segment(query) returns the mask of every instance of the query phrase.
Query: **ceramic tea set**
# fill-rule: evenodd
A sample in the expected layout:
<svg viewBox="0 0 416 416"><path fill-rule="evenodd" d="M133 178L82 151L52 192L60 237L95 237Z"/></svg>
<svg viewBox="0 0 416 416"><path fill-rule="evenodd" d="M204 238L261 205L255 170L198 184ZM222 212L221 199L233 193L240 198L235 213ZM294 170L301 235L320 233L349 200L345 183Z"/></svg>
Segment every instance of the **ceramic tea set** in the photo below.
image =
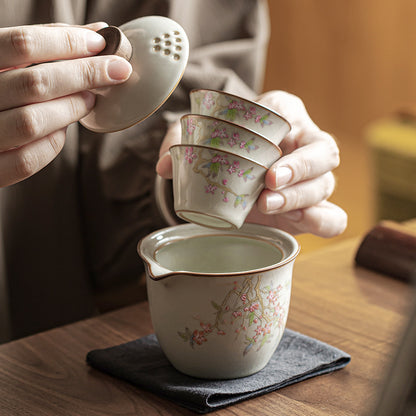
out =
<svg viewBox="0 0 416 416"><path fill-rule="evenodd" d="M177 215L186 221L218 229L236 229L240 228L264 187L264 179L268 169L282 154L278 145L291 128L289 123L281 116L269 109L257 103L225 92L203 89L190 91L191 113L181 118L182 135L181 144L171 147L173 170L174 209Z"/></svg>
<svg viewBox="0 0 416 416"><path fill-rule="evenodd" d="M181 372L198 378L225 379L243 377L257 372L266 366L277 347L283 334L289 310L293 265L300 248L294 237L277 229L254 224L245 224L238 230L218 230L191 224L183 224L156 231L140 241L137 251L144 261L146 270L148 297L153 326L161 347L169 361Z"/></svg>
<svg viewBox="0 0 416 416"><path fill-rule="evenodd" d="M214 379L227 379L247 376L264 368L277 348L284 331L289 308L293 265L300 248L294 237L278 229L254 224L243 224L245 218L263 188L265 171L282 155L278 145L290 129L289 123L276 113L254 102L223 92L202 89L190 92L191 113L181 118L182 142L172 147L174 200L176 214L190 223L168 227L154 232L139 241L137 249L145 265L149 304L153 326L161 347L169 361L180 371L194 377ZM141 121L157 110L173 91L181 78L188 58L189 46L185 32L175 21L159 16L150 16L134 20L113 30L117 44L130 43L131 49L123 47L131 57L133 74L125 84L97 91L96 108L81 122L89 129L100 132L121 130Z"/></svg>

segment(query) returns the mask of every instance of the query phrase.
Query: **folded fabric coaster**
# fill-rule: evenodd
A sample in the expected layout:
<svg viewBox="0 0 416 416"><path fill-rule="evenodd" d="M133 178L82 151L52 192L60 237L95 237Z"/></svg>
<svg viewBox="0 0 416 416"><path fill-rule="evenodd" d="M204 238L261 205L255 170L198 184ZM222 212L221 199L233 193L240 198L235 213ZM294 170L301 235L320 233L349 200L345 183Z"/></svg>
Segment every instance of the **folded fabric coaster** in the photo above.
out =
<svg viewBox="0 0 416 416"><path fill-rule="evenodd" d="M199 413L207 413L232 404L276 390L312 377L328 373L345 367L350 361L350 355L334 347L312 338L290 330L286 329L279 345L267 366L256 374L243 378L228 380L207 380L191 377L177 371L169 362L162 351L154 334L120 345L104 349L90 351L87 355L87 363L99 370L165 397L178 404Z"/></svg>

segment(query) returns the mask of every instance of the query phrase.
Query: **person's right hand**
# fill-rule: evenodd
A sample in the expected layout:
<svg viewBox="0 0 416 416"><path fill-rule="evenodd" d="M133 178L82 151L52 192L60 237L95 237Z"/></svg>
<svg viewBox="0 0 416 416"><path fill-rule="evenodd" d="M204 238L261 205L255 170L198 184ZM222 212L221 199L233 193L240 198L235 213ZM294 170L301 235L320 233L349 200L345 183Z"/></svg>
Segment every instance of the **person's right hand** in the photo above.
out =
<svg viewBox="0 0 416 416"><path fill-rule="evenodd" d="M25 179L44 167L57 156L64 144L67 126L87 115L94 105L96 97L89 90L121 83L128 79L131 73L131 66L125 59L115 56L94 56L105 47L105 39L94 31L106 26L103 22L80 27L57 24L0 28L0 188ZM28 66L35 63L39 65Z"/></svg>

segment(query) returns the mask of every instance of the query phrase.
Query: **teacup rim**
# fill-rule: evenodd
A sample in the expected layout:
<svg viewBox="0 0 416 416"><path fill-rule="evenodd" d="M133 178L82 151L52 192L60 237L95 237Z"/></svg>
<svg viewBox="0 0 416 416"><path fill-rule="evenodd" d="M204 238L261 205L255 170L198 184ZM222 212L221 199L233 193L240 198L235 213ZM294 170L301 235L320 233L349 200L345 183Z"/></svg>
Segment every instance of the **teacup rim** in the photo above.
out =
<svg viewBox="0 0 416 416"><path fill-rule="evenodd" d="M240 237L252 238L256 238L264 242L260 236L249 236L244 234L244 229L236 230L226 230L208 229L200 225L189 223L187 224L180 224L156 230L142 238L138 241L136 251L146 265L149 278L155 281L163 280L170 277L179 275L194 276L219 277L225 275L224 273L206 272L199 272L182 270L176 271L169 271L161 276L157 276L153 274L150 262L142 252L141 247L146 239L150 239L156 235L165 231L172 230L179 228L184 228L199 227L207 233L194 236L189 238L200 237L207 235L230 235L237 236L241 233ZM301 245L294 236L283 230L260 224L250 223L246 223L244 228L268 229L272 228L289 240L291 240L294 246L293 250L287 258L279 262L256 269L226 273L226 276L233 277L251 274L256 274L280 268L295 260L299 254L301 249ZM164 269L164 267L154 258L154 262Z"/></svg>
<svg viewBox="0 0 416 416"><path fill-rule="evenodd" d="M288 133L292 130L292 126L290 122L282 115L276 111L265 105L259 103L255 101L229 92L220 90L205 88L195 88L190 90L189 95L191 98L191 95L195 93L200 91L215 92L215 93L228 95L235 98L242 100L269 111L279 118L288 125L289 129Z"/></svg>
<svg viewBox="0 0 416 416"><path fill-rule="evenodd" d="M187 147L194 147L217 151L217 152L221 153L224 153L243 160L254 164L262 168L266 171L270 169L260 163L230 151L219 149L205 145L193 144L185 144L179 143L181 144L175 144L169 147L170 152L172 148Z"/></svg>
<svg viewBox="0 0 416 416"><path fill-rule="evenodd" d="M219 122L247 132L254 135L259 138L264 140L272 145L277 148L280 154L280 158L283 154L283 152L279 145L275 143L270 139L264 135L261 134L251 129L236 123L226 120L217 117L199 114L192 113L188 113L180 117L180 122L187 118L198 118L214 120Z"/></svg>

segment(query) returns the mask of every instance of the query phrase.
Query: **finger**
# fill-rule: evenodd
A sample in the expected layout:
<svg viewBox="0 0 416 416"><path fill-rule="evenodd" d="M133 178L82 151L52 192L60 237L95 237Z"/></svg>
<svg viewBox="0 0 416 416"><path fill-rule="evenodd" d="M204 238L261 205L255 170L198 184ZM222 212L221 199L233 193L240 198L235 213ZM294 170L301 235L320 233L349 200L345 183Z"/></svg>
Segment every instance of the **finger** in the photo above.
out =
<svg viewBox="0 0 416 416"><path fill-rule="evenodd" d="M298 97L285 91L277 90L273 91L269 91L259 96L256 101L263 105L272 109L280 114L291 123L291 129L287 136L289 138L294 138L299 136L301 132L306 130L311 131L318 131L319 129L310 117L302 100Z"/></svg>
<svg viewBox="0 0 416 416"><path fill-rule="evenodd" d="M335 188L335 181L334 176L330 171L325 174L313 179L297 183L297 184L283 188L278 191L264 190L260 195L257 202L258 207L260 211L266 214L274 214L292 211L298 209L312 206L328 198L333 192Z"/></svg>
<svg viewBox="0 0 416 416"><path fill-rule="evenodd" d="M298 234L307 233L313 234L320 237L329 238L334 237L342 233L346 229L348 220L346 212L336 205L327 201L322 201L314 206L289 212L284 214L268 215L261 214L255 206L247 218L247 221L266 225L280 229L294 235Z"/></svg>
<svg viewBox="0 0 416 416"><path fill-rule="evenodd" d="M28 64L23 64L21 65L0 69L0 73L2 72L11 71L9 70L24 68L28 66Z"/></svg>
<svg viewBox="0 0 416 416"><path fill-rule="evenodd" d="M307 208L280 215L279 221L286 223L286 227L290 227L293 231L294 234L309 233L322 237L327 238L335 237L345 231L348 221L348 217L345 211L338 206L328 201L323 201L318 204Z"/></svg>
<svg viewBox="0 0 416 416"><path fill-rule="evenodd" d="M339 149L334 139L328 133L321 131L315 131L300 139L299 147L284 156L274 163L267 173L265 179L266 188L272 190L276 190L282 187L317 177L337 167L340 162Z"/></svg>
<svg viewBox="0 0 416 416"><path fill-rule="evenodd" d="M159 160L156 166L156 172L161 176L166 179L172 179L172 161L169 149L172 145L181 143L181 125L179 120L170 126L167 132L160 148L159 155Z"/></svg>
<svg viewBox="0 0 416 416"><path fill-rule="evenodd" d="M86 90L118 84L128 79L132 71L131 64L121 57L113 56L97 56L86 58L43 64L32 67L7 72L0 74L0 111L24 105L46 101Z"/></svg>
<svg viewBox="0 0 416 416"><path fill-rule="evenodd" d="M91 29L89 30L97 31L103 28L108 26L108 24L104 22L94 22L84 25L72 25L73 27L77 27ZM72 26L70 25L65 23L52 23L48 24L40 24L36 26L45 27L67 27ZM8 71L13 69L22 68L27 66L31 64L32 63L26 63L24 64L23 64L6 68L0 69L0 72Z"/></svg>
<svg viewBox="0 0 416 416"><path fill-rule="evenodd" d="M78 120L87 115L94 105L95 97L91 92L86 91L43 103L29 105L12 110L0 112L0 151L4 151L30 142L44 137L55 131L59 130Z"/></svg>
<svg viewBox="0 0 416 416"><path fill-rule="evenodd" d="M48 27L70 27L70 26L74 27L78 27L90 29L96 31L108 26L107 22L99 21L98 22L94 22L83 25L70 25L66 23L56 23L40 24L35 26Z"/></svg>
<svg viewBox="0 0 416 416"><path fill-rule="evenodd" d="M19 148L0 153L0 187L11 185L29 177L40 170L52 161L59 153L62 149L64 145L66 133L66 129L62 129L47 136Z"/></svg>
<svg viewBox="0 0 416 416"><path fill-rule="evenodd" d="M94 31L87 28L68 26L21 26L10 28L0 28L0 69L13 67L25 64L58 60L72 59L94 55L102 50L105 46L105 39Z"/></svg>

